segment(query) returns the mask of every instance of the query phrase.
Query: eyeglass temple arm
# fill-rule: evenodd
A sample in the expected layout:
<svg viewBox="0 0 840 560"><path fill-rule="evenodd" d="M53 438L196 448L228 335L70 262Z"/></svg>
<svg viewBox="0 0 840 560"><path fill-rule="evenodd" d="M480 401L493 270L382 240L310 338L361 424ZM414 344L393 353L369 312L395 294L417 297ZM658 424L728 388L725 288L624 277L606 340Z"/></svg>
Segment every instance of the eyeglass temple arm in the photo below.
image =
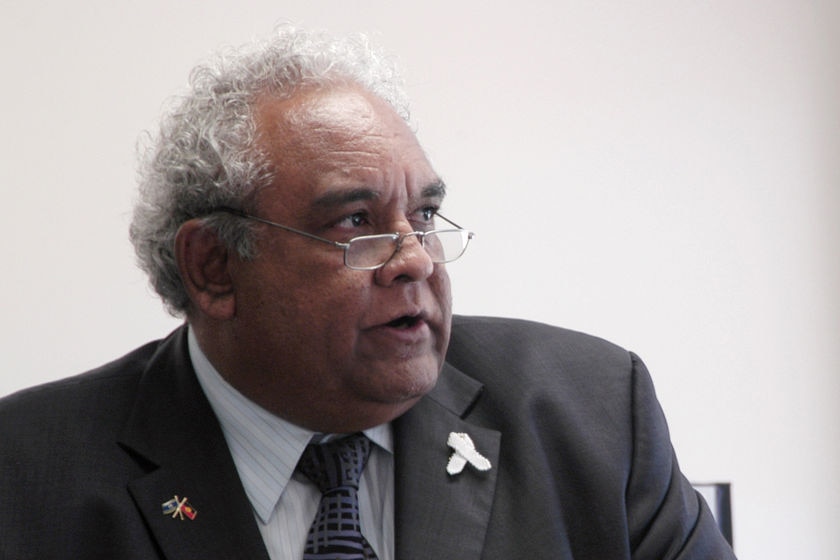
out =
<svg viewBox="0 0 840 560"><path fill-rule="evenodd" d="M348 244L323 238L307 232L255 216L244 211L230 207L224 206L220 206L215 208L210 212L222 212L269 225L304 236L311 239L332 245L339 248L345 249L349 246Z"/></svg>
<svg viewBox="0 0 840 560"><path fill-rule="evenodd" d="M464 228L453 221L447 218L440 213L437 213L436 216L442 219L453 226L459 229L466 229Z"/></svg>

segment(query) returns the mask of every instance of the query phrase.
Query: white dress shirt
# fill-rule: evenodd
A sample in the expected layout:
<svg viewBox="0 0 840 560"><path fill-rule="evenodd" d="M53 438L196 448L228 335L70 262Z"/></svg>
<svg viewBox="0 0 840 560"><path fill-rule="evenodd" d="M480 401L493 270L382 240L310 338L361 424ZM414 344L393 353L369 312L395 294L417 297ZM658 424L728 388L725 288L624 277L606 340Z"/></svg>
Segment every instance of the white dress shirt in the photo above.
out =
<svg viewBox="0 0 840 560"><path fill-rule="evenodd" d="M200 384L218 418L247 496L252 505L257 523L271 559L280 560L302 558L308 531L317 511L321 493L304 475L295 472L296 465L307 444L314 438L324 437L292 424L266 411L242 395L219 374L201 350L191 329L188 334L189 354ZM362 531L380 560L394 560L394 472L392 431L389 423L364 431L374 444L360 484L359 496Z"/></svg>

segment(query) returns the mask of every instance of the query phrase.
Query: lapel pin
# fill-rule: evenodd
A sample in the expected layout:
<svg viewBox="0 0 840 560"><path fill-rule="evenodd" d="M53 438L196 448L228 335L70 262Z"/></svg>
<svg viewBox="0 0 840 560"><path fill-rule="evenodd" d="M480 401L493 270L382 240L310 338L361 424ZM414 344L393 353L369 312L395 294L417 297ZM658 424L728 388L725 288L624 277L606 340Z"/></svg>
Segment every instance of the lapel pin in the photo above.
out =
<svg viewBox="0 0 840 560"><path fill-rule="evenodd" d="M490 469L491 465L490 461L479 453L470 437L465 433L451 432L448 438L447 445L454 450L448 462L446 469L450 475L455 475L461 473L468 462L476 469L480 471L486 471Z"/></svg>
<svg viewBox="0 0 840 560"><path fill-rule="evenodd" d="M197 514L197 510L190 505L186 496L181 500L176 494L173 498L167 501L162 504L162 513L165 515L171 515L172 518L179 517L182 521L186 517L193 521Z"/></svg>

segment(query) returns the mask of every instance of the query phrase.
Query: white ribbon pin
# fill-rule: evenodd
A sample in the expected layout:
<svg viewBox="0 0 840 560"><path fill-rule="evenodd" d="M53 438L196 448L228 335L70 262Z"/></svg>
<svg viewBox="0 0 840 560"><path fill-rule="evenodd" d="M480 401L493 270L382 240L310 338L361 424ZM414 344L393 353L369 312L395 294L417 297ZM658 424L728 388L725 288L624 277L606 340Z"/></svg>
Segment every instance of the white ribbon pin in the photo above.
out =
<svg viewBox="0 0 840 560"><path fill-rule="evenodd" d="M476 451L474 444L470 437L465 433L451 432L448 438L447 445L454 450L454 451L448 462L446 469L449 474L453 475L461 473L468 461L475 468L480 471L486 471L491 468L491 464L489 460Z"/></svg>

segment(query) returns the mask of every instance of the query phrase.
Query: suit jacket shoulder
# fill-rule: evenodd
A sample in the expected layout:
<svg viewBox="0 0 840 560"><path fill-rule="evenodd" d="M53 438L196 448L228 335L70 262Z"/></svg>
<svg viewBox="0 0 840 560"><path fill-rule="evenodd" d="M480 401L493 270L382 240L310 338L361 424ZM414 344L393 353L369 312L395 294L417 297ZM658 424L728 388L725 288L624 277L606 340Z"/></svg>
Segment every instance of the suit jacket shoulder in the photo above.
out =
<svg viewBox="0 0 840 560"><path fill-rule="evenodd" d="M506 384L513 382L525 390L529 381L543 390L545 384L587 385L601 391L605 382L626 382L632 370L635 356L624 349L601 338L579 332L532 321L505 318L456 316L453 320L452 336L447 356L448 362L469 375L483 381ZM517 368L518 377L515 381L501 371L507 368Z"/></svg>

